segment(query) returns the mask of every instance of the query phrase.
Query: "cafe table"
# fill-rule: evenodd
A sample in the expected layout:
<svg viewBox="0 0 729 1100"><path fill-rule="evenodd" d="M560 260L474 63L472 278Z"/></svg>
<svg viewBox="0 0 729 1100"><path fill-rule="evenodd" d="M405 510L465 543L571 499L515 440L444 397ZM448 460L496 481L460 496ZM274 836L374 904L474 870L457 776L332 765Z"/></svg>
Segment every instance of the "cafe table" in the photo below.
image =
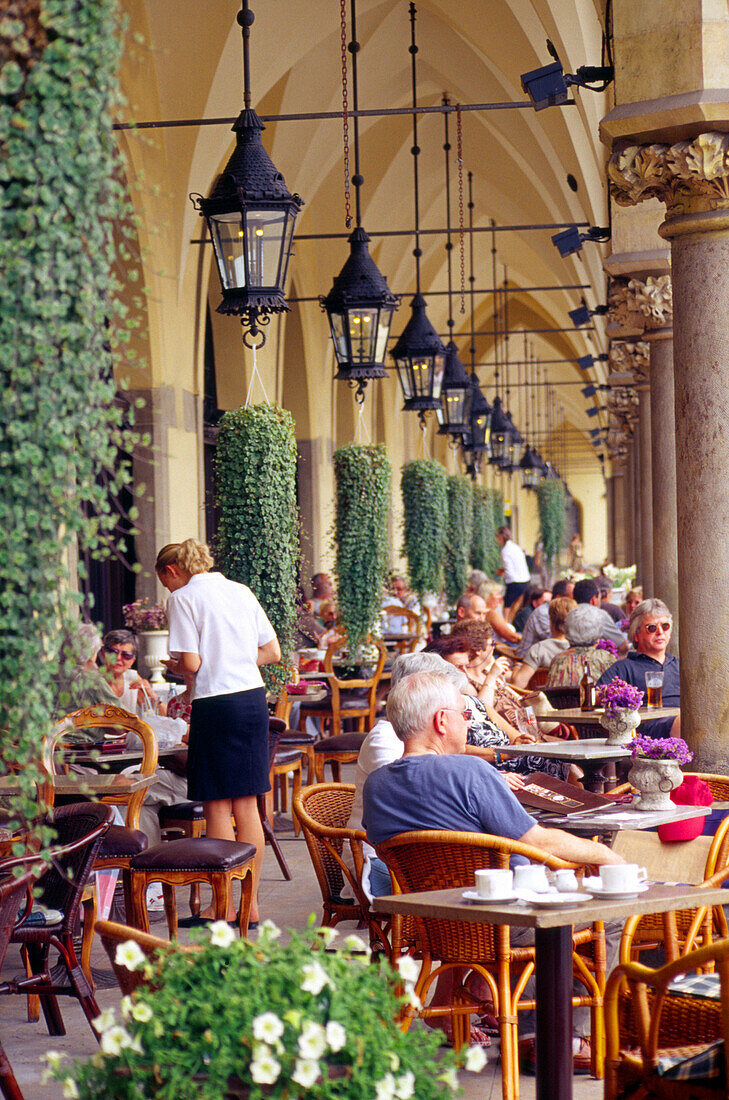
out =
<svg viewBox="0 0 729 1100"><path fill-rule="evenodd" d="M133 799L134 795L147 789L155 780L154 774L146 775L137 772L130 775L120 775L107 773L97 774L83 774L53 775L46 780L53 783L54 797L65 797L92 798L107 804L127 807L126 825L131 828L139 828L139 799ZM15 776L0 776L0 797L16 797L22 793L21 788ZM130 817L131 806L135 809Z"/></svg>
<svg viewBox="0 0 729 1100"><path fill-rule="evenodd" d="M592 711L584 711L577 707L554 710L535 716L538 723L547 724L562 723L574 726L579 730L581 726L600 727L600 719L605 713L603 709L599 708ZM642 722L660 718L675 717L680 714L680 707L641 707L638 712Z"/></svg>
<svg viewBox="0 0 729 1100"><path fill-rule="evenodd" d="M377 897L372 902L376 913L411 915L423 918L436 918L531 928L535 929L536 1019L536 1100L571 1100L573 1092L572 1027L572 945L573 925L598 921L621 920L636 914L659 913L726 902L726 892L721 888L700 888L681 884L654 883L644 892L628 900L596 898L558 908L538 907L522 903L464 902L461 888Z"/></svg>
<svg viewBox="0 0 729 1100"><path fill-rule="evenodd" d="M540 741L523 744L511 744L498 747L499 756L541 756L547 759L556 760L578 765L585 772L585 785L588 790L602 792L607 785L615 786L615 776L605 775L604 766L619 760L631 758L630 749L624 746L608 745L606 738L587 738L579 740Z"/></svg>

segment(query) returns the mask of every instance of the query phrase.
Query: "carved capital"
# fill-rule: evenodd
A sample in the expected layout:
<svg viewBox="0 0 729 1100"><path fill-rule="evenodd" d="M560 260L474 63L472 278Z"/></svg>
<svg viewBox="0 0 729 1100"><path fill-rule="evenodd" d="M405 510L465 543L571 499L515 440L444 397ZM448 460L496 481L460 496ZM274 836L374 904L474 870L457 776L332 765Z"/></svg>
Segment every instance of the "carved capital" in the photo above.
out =
<svg viewBox="0 0 729 1100"><path fill-rule="evenodd" d="M613 341L610 347L609 357L611 372L622 374L628 373L632 375L634 380L639 383L646 383L649 375L650 347L646 341L631 342L627 341Z"/></svg>
<svg viewBox="0 0 729 1100"><path fill-rule="evenodd" d="M729 134L711 131L700 135L689 141L682 141L672 145L663 144L631 145L613 152L607 164L612 196L619 205L632 206L644 200L655 197L666 204L668 220L682 215L729 209Z"/></svg>
<svg viewBox="0 0 729 1100"><path fill-rule="evenodd" d="M672 324L672 283L670 274L656 277L648 276L644 281L634 278L618 278L611 280L608 298L610 327L627 336L641 335L647 331L668 327Z"/></svg>

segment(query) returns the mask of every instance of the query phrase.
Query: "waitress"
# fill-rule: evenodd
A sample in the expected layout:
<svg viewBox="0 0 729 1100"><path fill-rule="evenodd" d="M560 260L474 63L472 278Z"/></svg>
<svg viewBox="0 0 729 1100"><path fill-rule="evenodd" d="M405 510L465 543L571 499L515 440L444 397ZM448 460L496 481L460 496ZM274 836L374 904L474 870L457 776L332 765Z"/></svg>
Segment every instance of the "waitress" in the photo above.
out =
<svg viewBox="0 0 729 1100"><path fill-rule="evenodd" d="M256 798L269 790L268 739L269 717L260 666L279 661L282 655L274 629L250 589L211 570L214 562L207 546L191 539L161 548L154 568L162 585L172 593L168 602L170 670L194 675L187 770L188 798L203 803L207 837L246 842L256 846L251 923L258 920L257 891L265 844ZM208 920L213 911L179 922L185 926ZM232 907L227 919L236 917Z"/></svg>

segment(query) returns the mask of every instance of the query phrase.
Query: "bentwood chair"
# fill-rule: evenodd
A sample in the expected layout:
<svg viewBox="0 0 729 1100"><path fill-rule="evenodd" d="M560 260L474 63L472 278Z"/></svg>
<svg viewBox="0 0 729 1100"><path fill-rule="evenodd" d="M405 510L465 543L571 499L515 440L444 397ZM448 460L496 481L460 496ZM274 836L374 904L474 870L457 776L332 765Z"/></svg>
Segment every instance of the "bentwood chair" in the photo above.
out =
<svg viewBox="0 0 729 1100"><path fill-rule="evenodd" d="M367 732L376 724L377 688L383 669L386 656L386 650L383 641L370 639L369 643L376 646L378 654L374 668L369 676L356 679L343 679L337 675L334 657L347 643L346 638L341 638L327 648L324 664L325 671L329 676L331 697L319 703L307 703L301 701L299 730L305 730L306 717L318 718L329 727L330 735L341 734L343 720L356 720L360 732Z"/></svg>
<svg viewBox="0 0 729 1100"><path fill-rule="evenodd" d="M504 1100L515 1100L519 1094L517 1011L535 1008L535 1002L522 996L534 969L535 947L510 944L510 926L416 917L414 935L423 964L414 990L424 1004L432 983L445 971L458 970L450 1006L422 1009L421 1016L449 1016L452 1022L454 1046L461 1046L468 1039L470 1014L480 1005L465 983L471 972L479 974L487 984L499 1024L501 1042L502 1086ZM377 846L377 851L390 870L398 894L458 887L473 887L477 868L509 868L511 856L517 854L549 868L576 866L530 846L493 835L432 830L403 833ZM574 949L589 947L593 957L574 950L574 974L585 987L585 995L573 1000L573 1004L590 1005L592 1034L591 1052L593 1076L602 1076L604 1049L602 999L605 977L605 947L602 923L574 933ZM402 1026L408 1028L415 1010L408 1009ZM393 955L399 954L399 943L393 942Z"/></svg>
<svg viewBox="0 0 729 1100"><path fill-rule="evenodd" d="M410 635L397 641L396 648L398 653L413 652L420 640L419 636L422 626L420 615L410 609L401 607L397 605L387 605L382 608L382 613L390 618L406 619L406 633Z"/></svg>

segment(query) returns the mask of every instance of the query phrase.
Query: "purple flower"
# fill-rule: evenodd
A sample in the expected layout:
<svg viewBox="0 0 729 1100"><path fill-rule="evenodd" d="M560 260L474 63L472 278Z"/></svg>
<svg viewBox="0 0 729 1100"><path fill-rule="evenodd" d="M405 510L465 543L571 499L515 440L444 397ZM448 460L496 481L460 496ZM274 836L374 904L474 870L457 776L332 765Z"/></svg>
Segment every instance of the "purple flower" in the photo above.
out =
<svg viewBox="0 0 729 1100"><path fill-rule="evenodd" d="M168 626L166 609L166 605L162 603L148 607L148 598L144 597L122 607L125 626L137 633L155 630L166 630Z"/></svg>
<svg viewBox="0 0 729 1100"><path fill-rule="evenodd" d="M637 688L617 677L607 684L598 687L596 692L598 705L603 707L607 715L615 716L619 711L628 710L632 711L639 709L643 702L643 693Z"/></svg>
<svg viewBox="0 0 729 1100"><path fill-rule="evenodd" d="M675 760L681 765L689 763L693 758L693 753L689 748L685 740L681 738L671 738L655 739L648 736L636 736L633 740L631 748L632 759Z"/></svg>
<svg viewBox="0 0 729 1100"><path fill-rule="evenodd" d="M619 626L623 633L627 633L630 621L629 618L624 618L619 621Z"/></svg>
<svg viewBox="0 0 729 1100"><path fill-rule="evenodd" d="M607 651L617 658L619 654L618 648L614 642L609 639L602 638L597 641L595 648Z"/></svg>

